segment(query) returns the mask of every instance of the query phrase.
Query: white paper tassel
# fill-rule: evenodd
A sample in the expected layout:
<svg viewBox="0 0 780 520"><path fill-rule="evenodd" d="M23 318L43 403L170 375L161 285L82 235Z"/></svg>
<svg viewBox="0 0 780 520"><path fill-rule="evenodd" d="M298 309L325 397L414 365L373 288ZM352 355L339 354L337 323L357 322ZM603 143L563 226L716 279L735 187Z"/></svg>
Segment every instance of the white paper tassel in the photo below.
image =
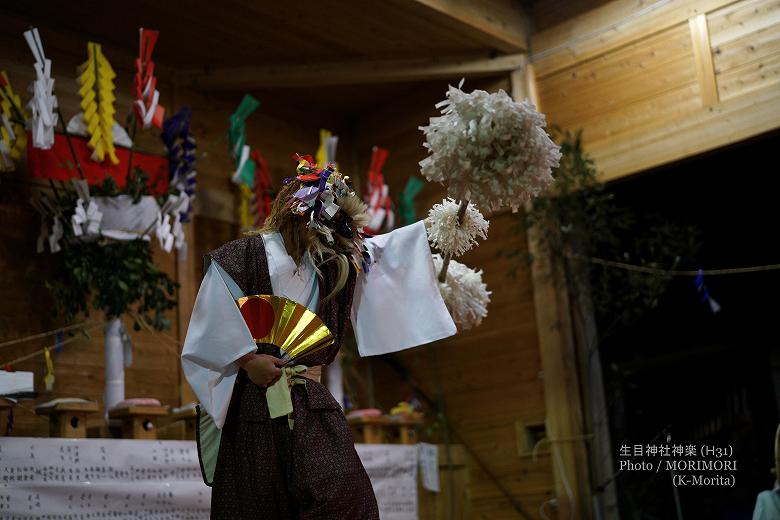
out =
<svg viewBox="0 0 780 520"><path fill-rule="evenodd" d="M429 211L429 215L425 220L429 242L436 248L446 255L459 256L473 247L477 243L476 238L486 239L489 224L473 203L469 203L461 221L458 222L459 203L453 199L449 198L443 200L441 204L435 204Z"/></svg>
<svg viewBox="0 0 780 520"><path fill-rule="evenodd" d="M527 200L540 194L552 183L551 168L557 166L561 155L558 147L544 131L545 119L529 101L517 102L504 92L490 93L480 90L467 94L458 88L450 86L445 100L435 106L443 110L441 116L431 118L428 126L420 127L426 138L424 145L431 154L420 163L422 174L430 181L447 183L449 195L458 198L467 198L484 210L496 210L509 205L514 212Z"/></svg>
<svg viewBox="0 0 780 520"><path fill-rule="evenodd" d="M25 39L36 60L34 66L36 78L31 84L29 89L33 96L28 105L31 115L30 122L32 134L33 146L37 148L48 149L54 145L54 129L58 121L56 110L58 104L57 99L53 92L54 86L54 80L51 76L51 61L45 57L38 29L34 28L24 33Z"/></svg>
<svg viewBox="0 0 780 520"><path fill-rule="evenodd" d="M482 270L477 271L451 259L444 284L438 283L444 301L453 319L459 330L463 331L480 325L483 318L487 317L487 306L490 301L490 292L482 281ZM441 255L433 254L433 259L436 272L440 271L443 261Z"/></svg>

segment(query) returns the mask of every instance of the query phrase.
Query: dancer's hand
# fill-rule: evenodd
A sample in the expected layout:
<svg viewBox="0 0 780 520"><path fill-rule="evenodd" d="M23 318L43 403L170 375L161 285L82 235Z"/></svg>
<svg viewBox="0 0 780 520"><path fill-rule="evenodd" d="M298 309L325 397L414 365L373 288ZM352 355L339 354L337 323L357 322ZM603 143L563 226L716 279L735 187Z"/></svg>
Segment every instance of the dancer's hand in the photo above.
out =
<svg viewBox="0 0 780 520"><path fill-rule="evenodd" d="M240 362L242 368L246 371L249 378L253 383L261 387L267 387L272 385L278 380L281 375L281 368L285 363L283 360L266 354L256 354L251 357L241 359Z"/></svg>

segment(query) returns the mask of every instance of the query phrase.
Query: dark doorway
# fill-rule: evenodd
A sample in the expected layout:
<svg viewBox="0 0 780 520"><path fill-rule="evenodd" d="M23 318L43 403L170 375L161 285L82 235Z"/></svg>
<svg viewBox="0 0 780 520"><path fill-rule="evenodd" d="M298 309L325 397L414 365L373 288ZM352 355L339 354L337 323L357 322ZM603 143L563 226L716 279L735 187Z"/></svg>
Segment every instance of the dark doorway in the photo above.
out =
<svg viewBox="0 0 780 520"><path fill-rule="evenodd" d="M657 306L604 341L601 348L616 463L621 445L663 444L670 434L672 444L732 446L737 471L688 472L696 474L735 474L737 484L733 487L712 486L678 487L675 499L670 472L622 471L617 480L622 519L676 519L678 501L684 519L750 519L757 492L772 488L773 451L780 389L780 269L759 272L704 277L709 294L722 307L716 314L700 297L692 277L674 278ZM780 148L780 133L774 133L611 184L618 205L629 207L638 215L656 214L659 218L699 228L701 246L695 259L685 259L681 269L715 269L780 264L780 171L776 158Z"/></svg>

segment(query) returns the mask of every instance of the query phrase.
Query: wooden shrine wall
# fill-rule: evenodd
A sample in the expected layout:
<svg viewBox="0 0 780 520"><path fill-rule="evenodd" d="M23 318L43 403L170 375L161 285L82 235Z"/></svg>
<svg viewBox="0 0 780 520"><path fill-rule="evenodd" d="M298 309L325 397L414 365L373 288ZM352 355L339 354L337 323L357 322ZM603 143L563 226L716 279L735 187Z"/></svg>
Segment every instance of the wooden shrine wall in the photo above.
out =
<svg viewBox="0 0 780 520"><path fill-rule="evenodd" d="M465 443L473 449L534 518L541 503L553 496L552 468L548 453L542 448L535 462L528 451L520 456L518 447L522 425L542 425L546 414L530 272L521 268L514 280L507 275L514 262L501 256L501 251L524 246L525 236L515 228L516 220L509 212L491 217L489 240L459 259L468 266L484 269L484 279L492 293L488 316L479 327L431 345L405 351L395 355L428 395L434 399L443 394L452 427ZM446 81L423 86L412 96L396 100L361 120L356 133L357 155L362 158L361 173L366 169L371 146L376 144L391 150L383 172L395 199L411 175L420 177L418 163L427 153L422 147L423 135L417 128L435 114L434 104L445 97ZM521 518L472 458L469 462L470 472L471 518L498 519ZM386 410L410 396L411 390L388 365L380 360L372 360L375 387L376 405ZM428 183L416 199L417 219L424 218L428 209L445 195L442 186ZM509 80L467 80L465 88L509 89Z"/></svg>
<svg viewBox="0 0 780 520"><path fill-rule="evenodd" d="M607 180L680 159L738 141L780 127L780 4L773 0L714 0L639 2L632 0L616 0L534 35L532 59L541 107L550 122L568 129L582 128L585 145Z"/></svg>
<svg viewBox="0 0 780 520"><path fill-rule="evenodd" d="M41 220L28 201L33 190L48 189L48 184L31 180L23 162L14 173L0 173L0 294L0 342L54 329L67 323L57 316L44 284L58 258L47 250L41 254L36 254L36 242ZM14 369L35 372L35 389L42 394L34 402L23 400L15 413L14 436L48 436L48 420L31 412L35 404L59 397L78 397L92 399L101 403L104 385L102 312L93 312L88 320L98 326L89 330L89 336L64 345L61 354L52 353L56 380L52 392L45 394L43 382L45 363L42 355L14 365ZM165 404L179 405L178 351L172 342L178 335L177 321L172 314L173 329L164 333L171 339L165 342L155 334L132 331L131 319L124 321L133 338L133 364L126 369L126 397L155 397ZM59 105L66 121L80 110L75 67L85 60L86 40L79 47L81 53L70 52L77 38L64 35L43 33L44 50L54 61L53 69ZM22 37L23 22L11 20L15 25L2 35L4 52L0 68L7 71L13 88L26 104L29 97L27 87L34 77L32 56ZM117 120L122 124L131 102L132 71L125 64L132 65L132 57L104 49L105 54L116 70ZM0 349L0 362L4 363L54 343L54 335L45 338ZM168 254L156 248L155 263L173 278L177 278L176 254ZM138 137L139 149L162 153L161 141L149 130ZM170 83L161 78L161 103L168 108L172 103ZM96 413L87 425L98 426L104 422Z"/></svg>
<svg viewBox="0 0 780 520"><path fill-rule="evenodd" d="M126 371L126 397L155 397L168 406L191 401L192 394L181 375L177 342L183 341L201 274L201 258L206 251L239 236L236 191L229 181L233 164L227 150L227 118L239 103L240 97L206 97L176 86L176 74L164 64L157 65L161 103L171 113L187 103L194 109L192 132L198 141L198 189L194 225L184 226L189 242L189 254L183 259L156 249L154 262L181 284L178 296L180 307L171 313L173 329L164 333L169 338L164 342L158 334L132 331L132 320L124 320L134 342L133 363ZM49 188L47 184L30 179L23 163L16 172L0 174L0 295L0 342L53 329L67 324L55 316L51 300L43 284L58 257L47 252L38 255L34 249L41 221L28 202L32 190ZM23 401L15 416L14 436L48 436L48 419L36 416L31 411L35 404L59 397L83 397L101 402L104 383L102 326L89 330L91 336L65 345L61 354L54 356L56 382L52 393L43 393L44 359L41 355L13 366L16 370L35 371L35 389L42 394L35 402ZM318 142L318 121L296 124L298 114L293 111L289 117L267 116L260 109L247 124L250 145L257 144L269 161L275 187L292 172L291 154L295 151L314 153ZM84 60L87 39L49 27L39 27L47 55L52 58L58 100L65 118L69 119L79 111L75 67ZM0 39L4 48L0 69L7 70L14 90L28 101L27 87L33 76L32 57L21 35L30 22L8 17L9 26ZM117 121L123 123L131 102L133 56L128 50L104 47L104 53L116 71ZM0 363L13 360L55 342L52 337L0 349ZM138 148L148 152L164 153L157 129L139 132ZM89 320L99 325L102 321L102 313L94 312ZM102 419L96 414L88 426L102 426ZM343 147L349 149L348 138Z"/></svg>

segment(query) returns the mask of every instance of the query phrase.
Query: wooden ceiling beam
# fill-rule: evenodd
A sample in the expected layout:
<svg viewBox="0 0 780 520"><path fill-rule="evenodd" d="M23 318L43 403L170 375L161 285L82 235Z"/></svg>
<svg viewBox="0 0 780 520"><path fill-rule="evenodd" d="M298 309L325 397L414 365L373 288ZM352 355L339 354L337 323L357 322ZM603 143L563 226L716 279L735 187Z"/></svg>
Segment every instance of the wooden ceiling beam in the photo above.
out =
<svg viewBox="0 0 780 520"><path fill-rule="evenodd" d="M456 81L462 77L470 78L496 75L519 68L526 63L526 54L513 54L489 58L480 57L437 59L389 60L353 61L347 62L233 67L187 71L182 74L182 83L188 83L194 88L200 90L245 90L257 88L273 88L303 86L323 86L422 81L440 79Z"/></svg>
<svg viewBox="0 0 780 520"><path fill-rule="evenodd" d="M448 27L498 51L508 53L527 52L531 25L528 17L517 0L392 0L401 8L416 10L421 16L428 16L431 22Z"/></svg>

